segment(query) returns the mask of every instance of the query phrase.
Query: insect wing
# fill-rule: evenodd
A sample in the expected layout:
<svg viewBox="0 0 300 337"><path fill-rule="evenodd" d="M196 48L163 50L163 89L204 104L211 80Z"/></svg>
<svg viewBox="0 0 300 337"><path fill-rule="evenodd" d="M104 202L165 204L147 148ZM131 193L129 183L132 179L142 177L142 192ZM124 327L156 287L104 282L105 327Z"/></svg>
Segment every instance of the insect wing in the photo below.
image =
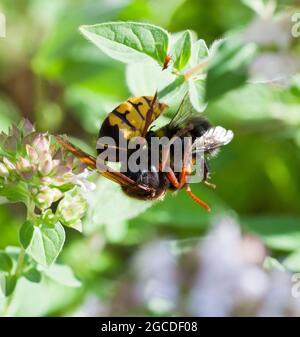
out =
<svg viewBox="0 0 300 337"><path fill-rule="evenodd" d="M186 93L179 107L169 124L169 128L178 128L185 127L185 122L191 118L191 117L199 115L199 114L192 105L190 101L188 93L187 95Z"/></svg>
<svg viewBox="0 0 300 337"><path fill-rule="evenodd" d="M204 133L203 136L199 137L193 144L192 149L192 153L204 152L208 151L212 151L222 146L226 145L232 140L234 135L232 131L231 130L227 130L224 128L220 126L216 126L211 128Z"/></svg>

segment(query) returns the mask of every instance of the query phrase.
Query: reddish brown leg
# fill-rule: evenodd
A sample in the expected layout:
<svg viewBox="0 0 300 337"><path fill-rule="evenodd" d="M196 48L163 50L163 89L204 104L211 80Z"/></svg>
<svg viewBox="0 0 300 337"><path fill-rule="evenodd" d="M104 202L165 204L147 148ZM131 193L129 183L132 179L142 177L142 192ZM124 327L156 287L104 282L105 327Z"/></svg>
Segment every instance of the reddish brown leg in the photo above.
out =
<svg viewBox="0 0 300 337"><path fill-rule="evenodd" d="M200 199L194 194L192 192L189 185L187 183L186 187L186 191L191 198L196 202L203 207L209 212L211 211L211 209L205 202Z"/></svg>
<svg viewBox="0 0 300 337"><path fill-rule="evenodd" d="M180 187L180 184L177 179L173 170L171 170L167 173L167 177L171 184L177 189L181 188Z"/></svg>
<svg viewBox="0 0 300 337"><path fill-rule="evenodd" d="M171 184L177 189L178 189L180 185L173 170L171 168L170 171L166 173L168 179ZM160 162L159 169L162 173L162 165Z"/></svg>
<svg viewBox="0 0 300 337"><path fill-rule="evenodd" d="M190 157L192 145L191 138L187 139L189 140L188 146L183 150L185 150L184 154L182 172L181 170L180 177L180 187L178 188L182 188L186 183L186 179L187 175L191 173Z"/></svg>

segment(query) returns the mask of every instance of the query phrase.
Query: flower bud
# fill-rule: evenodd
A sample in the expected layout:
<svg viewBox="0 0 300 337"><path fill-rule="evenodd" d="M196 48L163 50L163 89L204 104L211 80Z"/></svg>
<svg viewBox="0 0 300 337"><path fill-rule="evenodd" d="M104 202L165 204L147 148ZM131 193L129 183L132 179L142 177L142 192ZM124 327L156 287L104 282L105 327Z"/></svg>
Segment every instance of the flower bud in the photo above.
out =
<svg viewBox="0 0 300 337"><path fill-rule="evenodd" d="M44 176L48 175L51 171L53 167L51 155L47 153L43 155L43 158L40 158L41 162L39 164L38 169L43 176Z"/></svg>
<svg viewBox="0 0 300 337"><path fill-rule="evenodd" d="M80 219L84 214L87 208L87 204L86 200L76 187L74 189L68 192L66 192L64 197L60 203L59 204L57 210L57 214L65 225L77 227L75 225Z"/></svg>
<svg viewBox="0 0 300 337"><path fill-rule="evenodd" d="M48 209L46 210L42 213L42 216L43 222L47 224L52 225L57 222L56 217L55 213L54 215L51 209Z"/></svg>
<svg viewBox="0 0 300 337"><path fill-rule="evenodd" d="M6 167L3 163L0 163L0 177L5 177L9 176L9 172Z"/></svg>
<svg viewBox="0 0 300 337"><path fill-rule="evenodd" d="M62 192L61 192L57 189L54 188L54 189L44 186L42 187L41 187L38 193L34 198L36 203L38 207L42 209L46 209L50 207L52 203L56 201L63 196Z"/></svg>
<svg viewBox="0 0 300 337"><path fill-rule="evenodd" d="M26 146L26 151L28 156L31 163L36 163L38 160L38 154L36 150L34 148L28 144Z"/></svg>
<svg viewBox="0 0 300 337"><path fill-rule="evenodd" d="M16 164L16 168L18 172L19 170L19 173L29 171L31 168L30 162L26 159L22 157L21 157L17 160Z"/></svg>
<svg viewBox="0 0 300 337"><path fill-rule="evenodd" d="M29 134L34 132L35 130L33 126L29 120L28 119L24 119L22 124L21 125L21 129L22 127L25 136Z"/></svg>
<svg viewBox="0 0 300 337"><path fill-rule="evenodd" d="M9 160L5 157L3 158L3 162L8 170L8 171L12 171L16 169L15 165Z"/></svg>
<svg viewBox="0 0 300 337"><path fill-rule="evenodd" d="M48 139L45 134L38 134L34 141L33 142L33 146L37 151L39 153L43 153L48 152L50 147L50 143L49 143Z"/></svg>

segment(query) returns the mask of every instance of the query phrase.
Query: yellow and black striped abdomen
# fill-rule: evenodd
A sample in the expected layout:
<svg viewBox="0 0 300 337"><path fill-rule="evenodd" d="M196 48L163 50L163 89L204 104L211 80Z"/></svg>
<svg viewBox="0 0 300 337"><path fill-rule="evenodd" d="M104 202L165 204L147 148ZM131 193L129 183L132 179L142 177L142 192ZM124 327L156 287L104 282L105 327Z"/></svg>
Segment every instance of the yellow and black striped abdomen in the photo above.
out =
<svg viewBox="0 0 300 337"><path fill-rule="evenodd" d="M142 136L146 122L147 113L149 110L153 101L154 97L149 96L132 97L118 106L111 112L110 112L104 121L99 132L99 138L104 137L109 137L113 138L117 145L122 141L127 141L135 137ZM153 106L153 112L151 116L150 124L162 114L167 107L167 105L157 102ZM123 140L119 140L121 136ZM97 152L101 153L101 150Z"/></svg>

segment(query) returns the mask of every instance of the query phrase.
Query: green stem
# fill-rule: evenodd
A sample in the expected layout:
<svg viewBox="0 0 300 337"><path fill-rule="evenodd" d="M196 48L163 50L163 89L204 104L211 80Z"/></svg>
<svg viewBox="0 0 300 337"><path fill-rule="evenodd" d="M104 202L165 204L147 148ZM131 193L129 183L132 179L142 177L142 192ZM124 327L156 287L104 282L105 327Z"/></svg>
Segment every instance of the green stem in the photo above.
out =
<svg viewBox="0 0 300 337"><path fill-rule="evenodd" d="M209 62L209 60L207 59L193 67L186 72L184 76L185 76L186 80L187 80L195 76L201 72L202 72L203 69L208 66Z"/></svg>
<svg viewBox="0 0 300 337"><path fill-rule="evenodd" d="M14 276L17 278L19 278L22 274L24 263L26 253L23 247L21 247L21 249L18 259L16 270Z"/></svg>
<svg viewBox="0 0 300 337"><path fill-rule="evenodd" d="M21 247L17 262L17 265L14 273L13 276L17 280L21 277L23 270L26 253L25 248ZM7 299L4 308L3 313L4 317L9 315L10 308L13 301L15 292L13 292ZM28 201L27 206L27 220L32 219L34 216L34 207L35 207L34 203L31 202L33 201Z"/></svg>
<svg viewBox="0 0 300 337"><path fill-rule="evenodd" d="M24 265L24 261L26 253L24 249L25 248L21 248L17 263L16 270L13 275L17 280L22 274L23 267ZM8 316L11 305L13 301L14 295L14 291L7 299L3 312L3 314L6 318Z"/></svg>

